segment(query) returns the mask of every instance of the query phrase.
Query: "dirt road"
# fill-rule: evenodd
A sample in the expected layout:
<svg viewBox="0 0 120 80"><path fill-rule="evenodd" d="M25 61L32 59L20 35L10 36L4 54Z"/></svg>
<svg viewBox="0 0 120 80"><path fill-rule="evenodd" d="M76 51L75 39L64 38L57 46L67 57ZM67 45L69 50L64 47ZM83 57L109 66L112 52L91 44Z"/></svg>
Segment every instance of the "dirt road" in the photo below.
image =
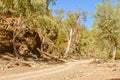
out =
<svg viewBox="0 0 120 80"><path fill-rule="evenodd" d="M32 69L26 68L26 70L21 69L21 67L19 72L16 70L19 70L19 69L15 69L9 71L3 72L1 72L0 76L0 80L109 80L115 78L120 78L120 67L119 65L115 66L115 67L110 64L109 66L106 66L106 64L102 65L104 64L95 65L91 64L88 63L92 62L92 58L91 60L85 60L70 62L63 64L58 65L50 68L42 69ZM116 80L120 80L120 79L116 79Z"/></svg>

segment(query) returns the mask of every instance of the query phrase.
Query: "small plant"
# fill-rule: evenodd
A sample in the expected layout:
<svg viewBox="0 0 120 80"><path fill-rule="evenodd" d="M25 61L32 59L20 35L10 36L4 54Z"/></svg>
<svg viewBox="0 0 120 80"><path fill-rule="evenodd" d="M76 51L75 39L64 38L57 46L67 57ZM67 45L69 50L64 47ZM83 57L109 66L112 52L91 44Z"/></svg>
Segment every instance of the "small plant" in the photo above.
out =
<svg viewBox="0 0 120 80"><path fill-rule="evenodd" d="M116 60L120 59L120 51L117 51L116 56L115 60L116 58Z"/></svg>

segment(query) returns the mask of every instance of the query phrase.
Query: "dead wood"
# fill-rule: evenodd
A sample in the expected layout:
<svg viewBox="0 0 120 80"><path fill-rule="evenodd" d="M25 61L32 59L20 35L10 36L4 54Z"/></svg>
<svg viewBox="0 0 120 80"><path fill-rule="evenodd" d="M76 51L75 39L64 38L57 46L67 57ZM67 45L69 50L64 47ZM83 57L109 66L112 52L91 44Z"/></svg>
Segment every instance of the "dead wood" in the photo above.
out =
<svg viewBox="0 0 120 80"><path fill-rule="evenodd" d="M58 62L65 62L65 61L54 56L46 52L42 51L38 48L36 49L40 52L38 53L42 53L42 55L46 55L48 58L49 60L50 58L53 59ZM46 57L45 56L45 58L46 58Z"/></svg>
<svg viewBox="0 0 120 80"><path fill-rule="evenodd" d="M0 27L0 53L1 55L7 52L13 54L13 52L16 57L18 57L22 58L21 57L25 60L27 60L27 58L35 59L39 59L43 57L44 58L51 60L53 60L57 62L66 62L63 60L59 59L59 50L54 43L48 36L45 32L45 36L44 33L40 33L39 30L37 31L26 24L25 21L21 21L20 17L18 18L13 18L9 16L0 14L0 18L4 21L3 22ZM8 25L7 26L7 27L4 26ZM40 30L43 31L45 30Z"/></svg>

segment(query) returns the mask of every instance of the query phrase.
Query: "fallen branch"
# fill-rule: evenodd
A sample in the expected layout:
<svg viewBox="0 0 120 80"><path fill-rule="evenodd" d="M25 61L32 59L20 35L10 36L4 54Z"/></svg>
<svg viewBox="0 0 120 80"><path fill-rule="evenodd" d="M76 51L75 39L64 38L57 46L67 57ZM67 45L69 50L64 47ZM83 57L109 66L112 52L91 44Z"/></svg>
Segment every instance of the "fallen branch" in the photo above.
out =
<svg viewBox="0 0 120 80"><path fill-rule="evenodd" d="M57 60L55 61L65 62L65 60L62 60L54 56L53 56L50 54L46 52L42 51L38 48L37 47L38 52L43 54L51 58L52 59Z"/></svg>

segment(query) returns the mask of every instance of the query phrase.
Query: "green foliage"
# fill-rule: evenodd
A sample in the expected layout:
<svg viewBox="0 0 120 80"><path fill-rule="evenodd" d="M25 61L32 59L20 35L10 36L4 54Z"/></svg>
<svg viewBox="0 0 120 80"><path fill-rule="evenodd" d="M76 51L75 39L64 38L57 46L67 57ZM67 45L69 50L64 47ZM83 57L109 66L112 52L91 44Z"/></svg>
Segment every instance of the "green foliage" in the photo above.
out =
<svg viewBox="0 0 120 80"><path fill-rule="evenodd" d="M56 41L56 45L59 49L61 54L62 53L65 51L66 47L66 45L67 41L65 33L63 31L59 30L58 35Z"/></svg>
<svg viewBox="0 0 120 80"><path fill-rule="evenodd" d="M85 26L81 26L80 31L81 33L81 37L79 39L79 43L78 50L81 56L88 57L95 57L95 48L96 50L95 45L95 39L93 35L94 35L94 32L92 30L88 30Z"/></svg>
<svg viewBox="0 0 120 80"><path fill-rule="evenodd" d="M56 16L54 17L52 16L51 11L49 8L49 6L50 4L55 5L57 0L2 0L0 3L0 14L3 14L8 15L13 18L20 17L25 25L26 26L32 29L37 31L42 38L45 37L42 42L46 42L44 51L49 52L51 53L56 47L59 54L64 54L68 46L68 42L70 39L70 33L72 29L71 45L70 43L69 55L79 55L85 57L100 57L100 58L105 56L110 57L114 51L114 47L116 47L117 48L116 59L120 58L119 49L120 51L120 45L119 47L120 41L120 16L120 3L118 0L117 4L112 3L111 0L104 0L102 3L96 4L96 11L94 16L95 20L95 21L92 26L92 29L90 30L85 27L83 23L86 21L86 17L87 13L85 12L75 11L77 12L71 12L69 11L66 16L66 18L64 18L64 11L63 9L55 10ZM56 53L58 52L53 52ZM51 46L52 44L52 48Z"/></svg>
<svg viewBox="0 0 120 80"><path fill-rule="evenodd" d="M119 43L120 35L120 29L119 25L120 27L119 21L120 23L120 18L119 13L120 15L120 10L118 6L118 5L115 4L110 1L112 0L106 0L102 3L100 3L96 5L95 20L96 22L94 23L98 26L95 27L97 27L97 31L96 34L100 43L100 47L102 51L107 51L104 53L112 53L114 52L113 48L116 47L118 47Z"/></svg>
<svg viewBox="0 0 120 80"><path fill-rule="evenodd" d="M25 17L29 14L33 14L38 12L39 13L41 14L46 13L46 9L45 11L46 7L45 9L46 4L44 0L4 0L0 2L1 6L0 7L2 13L9 13L7 12L11 11L15 14L13 15L20 16L21 15Z"/></svg>
<svg viewBox="0 0 120 80"><path fill-rule="evenodd" d="M80 17L80 13L79 12L71 13L73 12L68 12L67 15L67 17L65 21L64 22L65 26L69 28L73 28L77 27L78 21L78 20Z"/></svg>
<svg viewBox="0 0 120 80"><path fill-rule="evenodd" d="M118 60L116 59L120 59L120 50L117 50L116 57L115 59Z"/></svg>

